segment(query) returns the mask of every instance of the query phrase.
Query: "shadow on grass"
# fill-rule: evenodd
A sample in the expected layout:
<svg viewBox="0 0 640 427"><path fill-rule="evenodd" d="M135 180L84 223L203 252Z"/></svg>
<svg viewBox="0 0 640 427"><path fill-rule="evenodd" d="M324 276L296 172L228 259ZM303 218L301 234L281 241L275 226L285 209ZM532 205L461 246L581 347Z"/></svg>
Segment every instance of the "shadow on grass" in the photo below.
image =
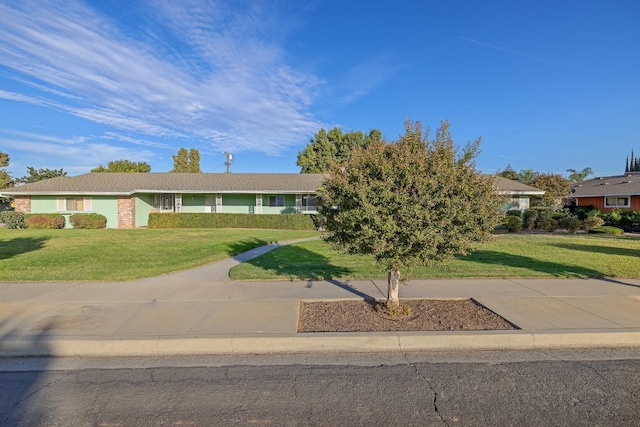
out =
<svg viewBox="0 0 640 427"><path fill-rule="evenodd" d="M284 276L291 280L308 280L312 281L321 280L328 280L343 277L351 273L350 269L334 265L330 263L329 259L322 255L297 246L287 245L248 261L247 263L277 276Z"/></svg>
<svg viewBox="0 0 640 427"><path fill-rule="evenodd" d="M44 245L49 239L48 237L40 237L36 238L28 237L19 237L17 238L0 240L0 259L8 259L18 255L42 249Z"/></svg>
<svg viewBox="0 0 640 427"><path fill-rule="evenodd" d="M261 239L253 238L249 238L251 239L246 239L227 243L227 247L226 252L230 257L246 252L252 249L270 244L271 242Z"/></svg>
<svg viewBox="0 0 640 427"><path fill-rule="evenodd" d="M583 244L565 243L554 243L549 245L552 246L564 249L579 251L584 252L599 253L613 255L618 255L632 257L640 257L640 249L622 248L606 246L596 245Z"/></svg>
<svg viewBox="0 0 640 427"><path fill-rule="evenodd" d="M518 255L505 254L497 251L483 250L479 250L466 257L458 258L462 261L470 261L478 263L497 265L526 269L533 271L546 273L556 277L600 278L604 277L605 274L597 270L579 266L560 263L559 262L543 261L529 257Z"/></svg>

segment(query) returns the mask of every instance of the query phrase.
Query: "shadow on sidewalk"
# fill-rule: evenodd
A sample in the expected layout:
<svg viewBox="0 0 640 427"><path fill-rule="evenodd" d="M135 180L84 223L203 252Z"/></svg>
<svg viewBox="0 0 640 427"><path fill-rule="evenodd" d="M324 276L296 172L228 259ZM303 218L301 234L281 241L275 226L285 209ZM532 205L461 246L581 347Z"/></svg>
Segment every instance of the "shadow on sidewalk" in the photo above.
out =
<svg viewBox="0 0 640 427"><path fill-rule="evenodd" d="M0 339L0 394L4 398L0 399L0 425L4 426L25 425L37 425L37 420L42 419L44 408L35 402L42 402L42 397L37 395L51 359L47 356L52 352L48 343L49 331L53 328L53 324L45 325L38 335L28 336L20 336L24 341L17 352L15 348L9 348L9 341L14 338L12 330L4 332ZM22 361L18 355L12 357L15 353L33 355L43 355L39 360L36 368L29 366L35 359L22 359L29 364L25 368L21 368ZM5 330L9 320L0 322L0 331Z"/></svg>

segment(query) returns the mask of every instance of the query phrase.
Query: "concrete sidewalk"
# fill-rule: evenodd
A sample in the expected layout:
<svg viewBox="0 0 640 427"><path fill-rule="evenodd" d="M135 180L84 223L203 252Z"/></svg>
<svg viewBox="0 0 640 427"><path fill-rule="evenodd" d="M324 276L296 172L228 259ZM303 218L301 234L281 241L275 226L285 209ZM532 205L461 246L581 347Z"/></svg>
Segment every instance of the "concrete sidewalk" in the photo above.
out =
<svg viewBox="0 0 640 427"><path fill-rule="evenodd" d="M0 283L0 356L101 356L233 354L332 351L340 352L478 349L513 349L640 346L640 279L489 279L459 280L414 280L400 290L401 298L473 298L519 327L516 331L345 333L296 333L300 300L385 298L387 280L252 282L232 282L227 275L231 267L279 246L270 245L239 256L188 271L129 282L101 283Z"/></svg>

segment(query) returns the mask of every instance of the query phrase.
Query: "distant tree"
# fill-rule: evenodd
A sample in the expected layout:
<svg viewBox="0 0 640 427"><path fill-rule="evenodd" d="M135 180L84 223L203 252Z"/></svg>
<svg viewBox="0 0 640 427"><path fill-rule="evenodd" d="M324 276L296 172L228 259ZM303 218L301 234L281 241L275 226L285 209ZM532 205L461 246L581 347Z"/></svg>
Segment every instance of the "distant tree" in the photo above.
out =
<svg viewBox="0 0 640 427"><path fill-rule="evenodd" d="M169 172L190 173L200 173L200 155L198 149L190 149L188 152L186 148L180 148L177 154L173 156L174 168Z"/></svg>
<svg viewBox="0 0 640 427"><path fill-rule="evenodd" d="M119 172L142 173L147 173L151 171L150 165L145 162L134 162L127 160L122 159L108 162L107 167L100 165L96 168L92 169L91 172Z"/></svg>
<svg viewBox="0 0 640 427"><path fill-rule="evenodd" d="M39 181L55 177L61 176L65 176L68 174L62 169L36 169L30 166L27 169L27 175L23 177L16 179L16 182L23 183L30 183Z"/></svg>
<svg viewBox="0 0 640 427"><path fill-rule="evenodd" d="M508 164L504 171L498 171L497 175L511 180L518 181L519 179L519 174L513 169L512 168L510 164Z"/></svg>
<svg viewBox="0 0 640 427"><path fill-rule="evenodd" d="M319 131L311 138L309 143L304 149L298 153L296 164L301 168L301 173L324 173L328 171L332 162L339 164L344 163L348 158L353 147L366 147L372 142L382 140L381 131L373 129L367 135L360 131L352 131L345 133L337 127L335 127L327 132L324 128Z"/></svg>
<svg viewBox="0 0 640 427"><path fill-rule="evenodd" d="M536 176L536 172L532 169L523 169L525 170L521 170L518 174L518 180L526 184L530 184Z"/></svg>
<svg viewBox="0 0 640 427"><path fill-rule="evenodd" d="M423 137L421 124L406 121L406 134L396 142L388 144L381 140L371 141L367 147L357 146L343 164L333 163L321 194L320 221L327 233L326 240L336 248L352 254L371 255L388 270L388 290L387 307L399 306L398 294L401 270L418 265L428 265L470 252L474 243L488 238L497 223L499 200L492 187L492 180L486 178L475 169L474 159L478 153L480 140L468 144L459 155L449 132L449 122L443 121L434 141L428 141L428 134Z"/></svg>
<svg viewBox="0 0 640 427"><path fill-rule="evenodd" d="M200 164L200 155L198 150L196 149L190 149L188 155L188 172L193 173L201 173Z"/></svg>
<svg viewBox="0 0 640 427"><path fill-rule="evenodd" d="M544 196L536 196L532 198L532 205L538 206L555 207L562 204L562 199L569 196L570 188L570 181L559 174L547 173L537 173L530 183L532 186L545 191Z"/></svg>
<svg viewBox="0 0 640 427"><path fill-rule="evenodd" d="M640 172L640 158L635 158L633 148L631 151L631 159L627 156L625 169L625 173L632 172Z"/></svg>
<svg viewBox="0 0 640 427"><path fill-rule="evenodd" d="M588 177L594 174L593 170L589 167L587 167L579 171L578 171L574 169L567 169L567 170L570 174L568 178L570 182L582 182Z"/></svg>
<svg viewBox="0 0 640 427"><path fill-rule="evenodd" d="M0 152L0 167L7 167L9 164L9 155L6 153Z"/></svg>

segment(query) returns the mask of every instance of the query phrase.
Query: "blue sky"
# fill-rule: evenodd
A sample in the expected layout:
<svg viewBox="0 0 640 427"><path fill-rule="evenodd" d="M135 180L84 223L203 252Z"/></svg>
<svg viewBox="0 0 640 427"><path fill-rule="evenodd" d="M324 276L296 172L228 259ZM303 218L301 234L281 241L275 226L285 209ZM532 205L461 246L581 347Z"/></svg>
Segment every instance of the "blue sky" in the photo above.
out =
<svg viewBox="0 0 640 427"><path fill-rule="evenodd" d="M507 0L476 1L370 0L213 1L209 0L120 0L102 1L8 0L0 3L0 151L10 153L10 172L17 177L25 175L27 167L64 169L73 176L117 158L148 162L156 173L172 169L172 156L181 147L199 149L204 172L224 172L223 150L234 154L233 172L297 172L296 155L319 129L340 126L344 131L378 129L392 141L402 133L405 119L419 120L434 133L442 119L450 120L452 136L458 145L482 137L481 153L475 165L487 174L506 167L567 174L565 169L591 167L597 176L621 174L632 147L640 156L640 3L636 0Z"/></svg>

